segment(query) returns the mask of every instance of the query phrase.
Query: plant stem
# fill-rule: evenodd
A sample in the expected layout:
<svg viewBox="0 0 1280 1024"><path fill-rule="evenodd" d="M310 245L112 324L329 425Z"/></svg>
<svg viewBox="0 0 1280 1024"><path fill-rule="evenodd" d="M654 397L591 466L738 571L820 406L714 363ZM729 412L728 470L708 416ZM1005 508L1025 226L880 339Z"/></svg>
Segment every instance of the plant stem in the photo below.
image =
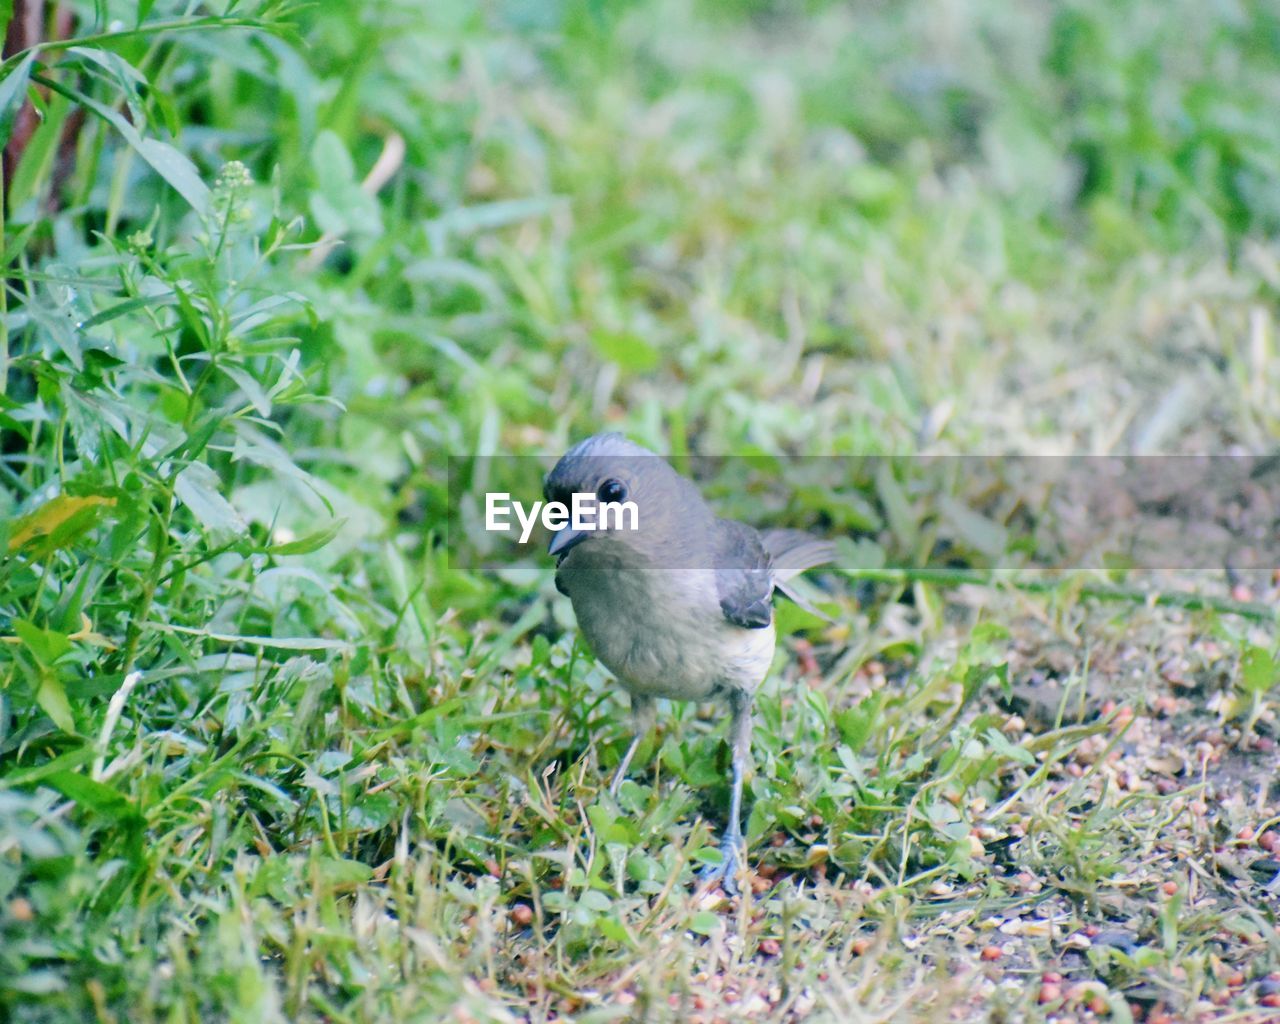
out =
<svg viewBox="0 0 1280 1024"><path fill-rule="evenodd" d="M173 491L176 471L161 492L164 503L160 518L156 525L156 538L153 556L135 612L128 625L120 672L125 676L132 670L142 635L143 625L148 619L156 591L159 587L168 556L170 537L170 529L174 500Z"/></svg>
<svg viewBox="0 0 1280 1024"><path fill-rule="evenodd" d="M31 52L54 52L74 47L92 47L111 42L155 35L167 32L211 30L238 28L272 31L272 24L251 18L226 18L214 16L195 19L176 19L145 24L135 28L86 36L74 36L64 39L45 40L12 55L0 64L0 78Z"/></svg>
<svg viewBox="0 0 1280 1024"><path fill-rule="evenodd" d="M1102 601L1123 602L1178 608L1189 611L1211 610L1219 613L1236 615L1256 622L1275 624L1280 618L1280 609L1260 602L1241 601L1184 591L1162 591L1090 582L1084 582L1075 589L1080 595ZM974 569L925 567L842 570L850 578L873 582L903 585L919 582L945 586L975 585L988 587L1004 585L1029 593L1051 593L1064 587L1064 581L1015 579L1011 573L985 572Z"/></svg>

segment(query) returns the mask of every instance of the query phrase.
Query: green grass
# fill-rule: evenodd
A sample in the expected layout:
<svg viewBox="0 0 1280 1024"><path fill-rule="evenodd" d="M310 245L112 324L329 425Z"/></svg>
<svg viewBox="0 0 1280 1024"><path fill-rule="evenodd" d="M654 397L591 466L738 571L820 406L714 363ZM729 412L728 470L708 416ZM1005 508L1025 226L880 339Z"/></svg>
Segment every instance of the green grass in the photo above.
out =
<svg viewBox="0 0 1280 1024"><path fill-rule="evenodd" d="M964 478L939 495L905 464L836 493L813 488L767 513L794 526L825 522L860 539L821 580L833 624L784 611L791 632L759 699L748 827L758 882L737 904L694 891L726 806L724 726L713 709L673 705L615 805L602 785L628 739L625 700L580 644L546 558L459 549L457 507L521 469L503 456L549 455L606 426L667 453L867 454L1269 452L1280 435L1280 360L1277 355L1280 20L1269 5L1078 1L1066 5L591 2L241 4L228 9L77 3L75 37L4 61L0 128L29 95L41 121L8 174L0 366L0 1016L18 1021L819 1020L1266 1019L1280 959L1272 836L1277 835L1274 579L1179 578L1172 608L1136 599L1153 580L1080 573L1034 590L983 581L996 556L936 544L939 501L980 502ZM751 502L719 492L718 507L751 518Z"/></svg>

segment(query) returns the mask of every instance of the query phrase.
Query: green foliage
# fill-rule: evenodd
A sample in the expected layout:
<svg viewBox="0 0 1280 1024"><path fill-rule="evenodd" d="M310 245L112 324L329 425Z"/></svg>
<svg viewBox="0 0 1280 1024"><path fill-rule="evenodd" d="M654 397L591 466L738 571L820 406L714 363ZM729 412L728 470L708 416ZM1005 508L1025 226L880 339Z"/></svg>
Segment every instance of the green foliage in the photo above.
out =
<svg viewBox="0 0 1280 1024"><path fill-rule="evenodd" d="M0 1016L17 1020L493 1020L582 1009L617 984L660 1020L706 956L749 958L778 936L786 1000L850 973L846 942L863 927L902 934L919 915L1005 908L1025 898L977 835L1021 829L1028 843L1003 857L1096 912L1112 879L1166 827L1169 803L1048 782L1106 723L1051 727L1023 738L992 707L1012 694L1010 626L964 621L931 583L823 597L835 627L792 608L779 621L821 657L802 679L786 659L760 699L749 829L761 862L795 880L737 921L687 894L726 798L723 730L683 707L614 803L598 786L626 743L624 711L606 674L574 643L544 560L452 562L444 543L451 471L473 496L524 471L485 456L548 453L605 424L674 454L733 452L840 454L1266 445L1280 432L1274 336L1279 21L1267 6L1080 2L1043 10L965 1L944 18L932 4L593 2L232 4L215 14L164 0L76 4L73 34L8 57L0 71L0 139L13 139L24 101L39 121L7 166L0 364ZM943 543L955 559L996 560L1011 543L1004 524L969 507L963 481L920 479L886 464L835 493L817 478L767 509L750 479L712 496L723 512L841 531L845 572L925 563ZM1236 718L1266 724L1277 669L1273 640L1218 627L1221 645L1240 653ZM1180 921L1167 909L1150 915L1155 942L1114 969L1133 981L1202 953L1214 920ZM1064 587L1042 613L1065 635L1080 627L1080 595ZM899 995L898 991L828 990L832 1013ZM967 910L937 886L985 892Z"/></svg>

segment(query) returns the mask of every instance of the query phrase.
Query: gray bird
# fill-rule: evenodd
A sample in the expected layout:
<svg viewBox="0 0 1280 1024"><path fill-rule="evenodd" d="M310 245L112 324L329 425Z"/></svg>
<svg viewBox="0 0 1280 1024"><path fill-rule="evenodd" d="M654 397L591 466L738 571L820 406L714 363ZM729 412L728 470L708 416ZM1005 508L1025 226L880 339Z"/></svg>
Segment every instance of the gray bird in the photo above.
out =
<svg viewBox="0 0 1280 1024"><path fill-rule="evenodd" d="M834 545L794 530L758 531L744 523L716 518L695 487L658 456L614 432L589 437L568 451L544 480L544 497L570 505L573 493L595 495L600 501L636 503L635 523L615 522L606 530L573 529L569 524L554 533L548 552L557 557L556 587L570 598L583 636L597 657L629 692L635 733L612 781L615 798L638 746L653 725L656 698L727 702L732 748L732 800L721 846L722 860L702 873L706 883L720 881L728 893L735 893L739 862L743 778L750 754L753 696L770 669L775 647L772 596L776 589L805 604L786 584L792 577L834 558Z"/></svg>

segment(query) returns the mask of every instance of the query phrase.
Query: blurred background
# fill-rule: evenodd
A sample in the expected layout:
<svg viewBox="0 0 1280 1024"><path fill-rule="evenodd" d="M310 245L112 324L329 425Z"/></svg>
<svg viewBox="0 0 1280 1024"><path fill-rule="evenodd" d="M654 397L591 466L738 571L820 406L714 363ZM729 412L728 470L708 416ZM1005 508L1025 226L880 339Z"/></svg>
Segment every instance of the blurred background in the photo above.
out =
<svg viewBox="0 0 1280 1024"><path fill-rule="evenodd" d="M538 0L187 4L15 0L0 84L6 282L0 309L0 767L0 819L29 857L0 871L0 893L21 891L45 933L36 945L12 909L0 934L0 985L26 994L32 1019L140 991L156 960L132 953L141 937L183 947L236 884L275 896L317 877L287 858L226 882L241 850L303 850L321 834L334 892L390 853L403 812L480 866L495 856L451 797L396 787L410 745L444 778L475 775L464 718L440 733L432 708L481 714L507 757L575 760L617 711L597 670L589 685L607 703L561 718L574 667L546 565L449 567L444 545L450 455L464 491L502 486L502 455L554 455L587 434L614 428L664 454L798 455L1266 453L1280 434L1280 188L1280 9L1264 0L837 2L817 0ZM814 488L775 518L866 534L874 564L930 561L919 528L929 501L904 469L836 497ZM862 645L843 664L918 645L942 615L891 637L869 633L866 591L843 606ZM146 983L155 1014L175 1005L187 965ZM202 978L239 963L230 940L205 947ZM50 810L63 799L77 805L76 827ZM792 797L778 796L768 814L788 822ZM510 706L544 716L528 724L501 717ZM232 766L260 756L264 778ZM489 691L474 680L516 672Z"/></svg>

